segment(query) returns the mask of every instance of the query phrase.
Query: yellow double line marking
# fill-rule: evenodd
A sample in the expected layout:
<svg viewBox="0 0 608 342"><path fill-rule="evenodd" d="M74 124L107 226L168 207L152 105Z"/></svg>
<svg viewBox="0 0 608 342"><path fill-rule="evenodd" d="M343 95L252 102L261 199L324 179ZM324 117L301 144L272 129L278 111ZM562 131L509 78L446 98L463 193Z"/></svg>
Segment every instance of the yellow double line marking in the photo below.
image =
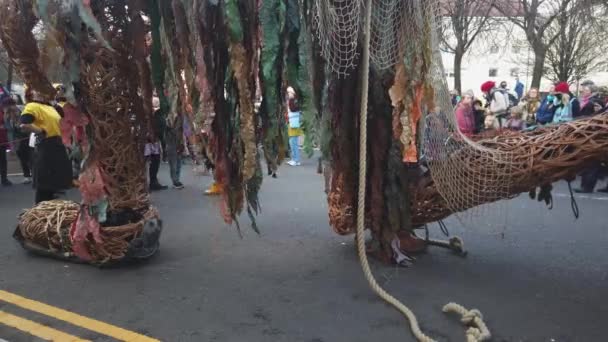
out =
<svg viewBox="0 0 608 342"><path fill-rule="evenodd" d="M57 330L40 324L5 312L0 311L0 323L17 329L45 340L65 342L90 342L90 341L81 339L77 337Z"/></svg>
<svg viewBox="0 0 608 342"><path fill-rule="evenodd" d="M121 341L136 342L161 342L155 339L130 331L93 319L39 302L4 291L0 289L0 300L20 307L35 312L45 315L100 334L108 336ZM79 338L16 316L0 311L0 323L10 326L46 340L59 341L86 341Z"/></svg>

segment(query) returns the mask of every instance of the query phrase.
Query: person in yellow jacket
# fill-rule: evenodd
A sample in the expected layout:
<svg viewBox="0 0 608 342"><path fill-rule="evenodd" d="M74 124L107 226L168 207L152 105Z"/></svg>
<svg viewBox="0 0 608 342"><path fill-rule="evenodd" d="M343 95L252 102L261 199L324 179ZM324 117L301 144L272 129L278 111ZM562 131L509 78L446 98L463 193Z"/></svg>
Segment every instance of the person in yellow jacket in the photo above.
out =
<svg viewBox="0 0 608 342"><path fill-rule="evenodd" d="M24 108L20 117L20 129L25 132L35 133L36 137L35 152L33 167L33 180L36 191L35 200L36 204L54 199L57 192L70 188L72 183L72 170L65 146L62 141L60 122L62 118L59 112L50 104L42 100L35 90L29 89L26 93L26 101L28 102Z"/></svg>

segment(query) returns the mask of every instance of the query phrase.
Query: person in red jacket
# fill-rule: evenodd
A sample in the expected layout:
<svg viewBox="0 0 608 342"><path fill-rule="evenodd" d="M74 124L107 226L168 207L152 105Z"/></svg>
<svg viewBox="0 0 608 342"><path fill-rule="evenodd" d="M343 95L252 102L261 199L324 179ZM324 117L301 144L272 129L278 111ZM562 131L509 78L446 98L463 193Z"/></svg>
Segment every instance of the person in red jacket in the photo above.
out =
<svg viewBox="0 0 608 342"><path fill-rule="evenodd" d="M455 111L455 115L457 124L459 129L462 134L469 137L474 134L476 128L473 107L474 94L472 90L467 90L463 95L462 99L458 104Z"/></svg>

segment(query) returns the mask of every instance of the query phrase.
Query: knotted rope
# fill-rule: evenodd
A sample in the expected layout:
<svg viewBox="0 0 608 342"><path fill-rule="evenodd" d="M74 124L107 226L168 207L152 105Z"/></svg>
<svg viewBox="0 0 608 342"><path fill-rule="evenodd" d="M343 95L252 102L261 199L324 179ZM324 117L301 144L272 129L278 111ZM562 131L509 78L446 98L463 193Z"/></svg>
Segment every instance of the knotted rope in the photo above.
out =
<svg viewBox="0 0 608 342"><path fill-rule="evenodd" d="M442 311L446 313L453 312L462 315L461 322L469 327L466 332L467 342L479 342L487 340L491 338L491 334L484 322L483 317L480 311L476 309L467 310L467 309L460 305L452 302L447 304L443 307Z"/></svg>

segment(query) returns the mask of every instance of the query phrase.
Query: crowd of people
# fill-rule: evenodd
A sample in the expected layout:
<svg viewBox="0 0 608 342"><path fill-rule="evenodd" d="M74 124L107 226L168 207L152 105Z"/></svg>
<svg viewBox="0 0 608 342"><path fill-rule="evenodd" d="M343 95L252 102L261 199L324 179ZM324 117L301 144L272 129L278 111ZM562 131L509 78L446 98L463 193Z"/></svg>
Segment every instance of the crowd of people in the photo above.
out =
<svg viewBox="0 0 608 342"><path fill-rule="evenodd" d="M532 88L524 95L523 86L518 80L514 91L509 90L506 80L497 85L492 81L487 81L480 86L481 97L477 98L471 89L459 96L457 92L452 91L452 102L455 107L456 118L459 129L464 135L471 136L480 133L485 130L500 129L521 130L540 125L555 124L570 121L580 117L590 116L603 112L607 109L607 101L599 94L597 86L591 81L586 81L580 84L580 94L578 98L570 89L570 84L561 81L553 86L542 96L538 88Z"/></svg>
<svg viewBox="0 0 608 342"><path fill-rule="evenodd" d="M55 199L69 188L77 186L81 163L88 147L85 137L85 128L88 123L87 117L65 99L66 89L61 85L56 85L57 97L51 102L47 101L35 90L26 88L24 105L15 100L15 96L0 84L0 177L2 186L10 186L14 184L8 179L8 164L7 151L15 151L20 163L23 174L24 184L32 184L35 190L35 203ZM187 145L192 152L192 146L188 144L191 131L189 127L175 128L182 124L180 116L174 116L170 125L165 125L166 119L160 117L157 97L154 102L156 123L144 152L149 168L149 187L151 191L162 190L168 188L160 184L157 177L161 162L161 158L169 163L170 177L175 188L180 189L184 186L180 180L182 156Z"/></svg>
<svg viewBox="0 0 608 342"><path fill-rule="evenodd" d="M24 184L32 184L36 190L35 203L54 199L71 187L78 186L78 180L82 159L86 152L85 128L88 123L87 117L80 112L66 100L66 89L61 85L56 85L57 97L51 102L45 101L35 90L26 88L24 105L15 100L15 96L0 84L0 185L9 187L13 184L8 177L8 164L7 151L16 151L23 173ZM165 190L169 187L160 183L158 175L162 162L167 163L173 188L184 189L181 179L182 164L190 158L194 165L200 165L203 174L210 174L214 167L208 146L213 115L199 127L186 118L191 117L192 106L187 106L185 115L162 115L159 98L153 97L154 118L153 129L148 135L144 148L144 155L146 162L149 191ZM293 166L300 166L300 139L303 134L301 123L301 113L296 92L291 86L286 89L285 106L285 123L288 131L290 160L286 164ZM209 195L221 194L222 190L218 184L214 183L204 192ZM276 170L270 170L269 174L276 178Z"/></svg>
<svg viewBox="0 0 608 342"><path fill-rule="evenodd" d="M488 131L500 134L500 130L507 130L520 131L546 125L563 123L583 117L588 117L608 111L608 100L600 94L598 86L592 81L585 81L580 84L580 93L577 97L571 90L568 82L560 82L552 86L542 96L538 88L531 88L525 95L523 84L517 80L514 92L509 90L507 82L503 81L497 86L494 81L487 81L480 86L482 98L477 98L472 90L467 90L460 97L457 91L452 91L452 103L455 107L456 122L461 133L468 137L474 137ZM598 180L608 174L608 170L602 163L596 163L581 173L581 187L575 191L581 193L589 193L593 192ZM608 192L608 186L597 191Z"/></svg>
<svg viewBox="0 0 608 342"><path fill-rule="evenodd" d="M148 136L148 140L145 146L144 153L147 162L150 191L167 190L168 186L162 185L158 179L158 174L162 160L169 164L170 179L175 189L182 189L185 185L180 181L182 164L188 155L196 165L202 164L202 174L209 174L215 169L208 148L211 128L212 117L208 118L199 129L198 139L200 139L201 151L194 151L193 144L194 136L192 130L196 129L196 125L192 124L181 115L172 115L162 116L160 109L160 100L155 96L153 103L155 123L153 132ZM296 92L293 87L287 87L285 91L285 120L287 127L289 140L288 140L290 160L286 163L291 166L301 166L300 151L300 138L304 135L301 120L301 111ZM216 195L222 192L221 186L214 181L204 193L208 195ZM274 178L278 177L275 170L269 169L268 174ZM187 111L192 111L192 107L188 106Z"/></svg>
<svg viewBox="0 0 608 342"><path fill-rule="evenodd" d="M0 183L3 187L12 185L7 172L7 149L14 149L19 159L23 173L24 183L33 183L36 190L36 202L57 198L57 193L77 184L84 147L84 128L87 124L87 118L65 100L65 90L60 84L57 88L56 102L51 103L43 102L34 90L26 91L26 106L21 110L5 88L0 85L0 146ZM600 95L598 87L591 81L581 83L579 97L572 92L568 83L562 82L556 84L542 94L536 87L524 94L524 85L518 79L512 92L505 81L497 85L491 80L480 85L481 96L477 97L472 89L461 94L452 91L452 102L455 108L456 123L461 133L468 137L474 137L488 131L512 130L519 131L545 125L562 123L582 117L595 115L608 110L607 100ZM182 189L181 174L182 163L189 157L196 164L203 164L206 174L214 168L205 148L195 153L193 146L196 126L184 119L187 115L161 115L159 99L155 97L153 101L155 123L144 149L148 170L148 181L150 192L169 189L158 181L158 172L163 161L169 164L169 175L175 189ZM300 138L303 134L301 123L301 112L295 90L289 86L286 90L285 105L286 109L285 118L288 130L290 159L287 164L293 166L300 166ZM583 172L580 192L585 193L593 192L597 181L608 173L604 165L598 163ZM203 144L210 131L209 124L198 128ZM221 193L221 188L215 182L205 192L212 195ZM269 170L269 174L276 178L276 170ZM597 191L608 192L608 186Z"/></svg>

